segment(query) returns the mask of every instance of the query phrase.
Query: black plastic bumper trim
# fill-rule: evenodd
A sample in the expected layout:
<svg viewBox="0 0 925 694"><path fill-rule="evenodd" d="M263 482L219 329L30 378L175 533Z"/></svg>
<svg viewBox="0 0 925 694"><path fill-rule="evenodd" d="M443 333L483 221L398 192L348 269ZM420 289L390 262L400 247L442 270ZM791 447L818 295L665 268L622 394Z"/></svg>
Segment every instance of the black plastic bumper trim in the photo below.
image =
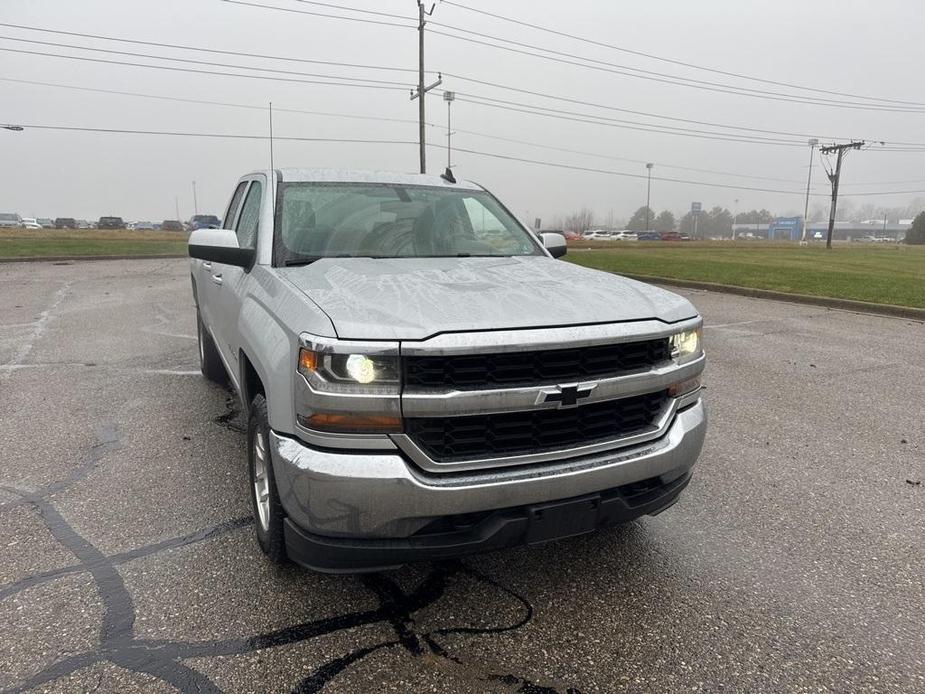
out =
<svg viewBox="0 0 925 694"><path fill-rule="evenodd" d="M645 515L655 515L673 505L691 478L691 470L667 474L655 479L569 499L504 509L492 513L474 526L462 530L392 539L375 539L332 537L312 534L286 519L284 523L287 554L292 561L309 569L327 573L358 573L380 571L419 561L436 561L526 544L535 544L584 534L609 525L628 522Z"/></svg>

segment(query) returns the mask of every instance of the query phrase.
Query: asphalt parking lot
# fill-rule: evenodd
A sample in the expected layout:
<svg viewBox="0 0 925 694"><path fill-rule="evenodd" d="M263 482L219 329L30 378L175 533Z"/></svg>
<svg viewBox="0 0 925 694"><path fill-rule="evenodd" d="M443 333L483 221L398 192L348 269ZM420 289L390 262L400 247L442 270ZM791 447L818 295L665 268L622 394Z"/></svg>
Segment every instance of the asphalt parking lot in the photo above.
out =
<svg viewBox="0 0 925 694"><path fill-rule="evenodd" d="M199 377L187 264L182 259L0 265L0 621L0 689L50 691L447 691L549 692L680 691L925 691L925 324L713 293L685 292L705 315L709 366L704 378L712 428L693 481L677 505L660 516L573 540L362 577L324 576L294 568L276 570L264 561L252 536L241 425L233 397Z"/></svg>

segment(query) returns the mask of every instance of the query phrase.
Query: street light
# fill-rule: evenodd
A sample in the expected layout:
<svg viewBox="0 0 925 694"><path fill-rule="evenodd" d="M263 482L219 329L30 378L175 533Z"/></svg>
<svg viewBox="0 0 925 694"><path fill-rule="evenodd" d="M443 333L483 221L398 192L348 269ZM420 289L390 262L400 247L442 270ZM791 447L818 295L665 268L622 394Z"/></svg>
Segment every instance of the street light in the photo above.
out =
<svg viewBox="0 0 925 694"><path fill-rule="evenodd" d="M647 190L646 215L646 223L645 230L649 231L650 200L651 178L651 171L654 165L653 163L646 163L647 173Z"/></svg>
<svg viewBox="0 0 925 694"><path fill-rule="evenodd" d="M734 215L733 219L732 232L732 239L734 242L736 234L735 231L735 226L737 221L738 207L739 203L739 199L735 199Z"/></svg>
<svg viewBox="0 0 925 694"><path fill-rule="evenodd" d="M804 210L802 235L800 245L807 245L806 237L807 235L808 215L808 209L810 193L811 183L812 168L814 156L814 149L816 145L818 145L819 140L814 138L807 140L811 150L810 157L809 168Z"/></svg>

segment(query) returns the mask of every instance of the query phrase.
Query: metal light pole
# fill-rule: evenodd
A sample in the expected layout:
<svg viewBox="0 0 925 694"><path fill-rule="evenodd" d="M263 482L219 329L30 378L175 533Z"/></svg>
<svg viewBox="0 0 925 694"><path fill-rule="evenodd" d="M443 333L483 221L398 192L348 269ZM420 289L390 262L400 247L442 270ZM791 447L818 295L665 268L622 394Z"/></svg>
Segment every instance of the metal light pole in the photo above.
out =
<svg viewBox="0 0 925 694"><path fill-rule="evenodd" d="M192 182L192 188L194 204L194 215L198 215L198 205L196 187L196 182L194 179Z"/></svg>
<svg viewBox="0 0 925 694"><path fill-rule="evenodd" d="M22 126L10 124L5 124L0 127L1 128L12 131L19 132L23 131L24 129Z"/></svg>
<svg viewBox="0 0 925 694"><path fill-rule="evenodd" d="M815 138L807 140L811 150L810 155L809 168L806 193L805 200L802 235L800 245L807 245L808 210L811 184L812 168L814 156L814 150L819 141Z"/></svg>
<svg viewBox="0 0 925 694"><path fill-rule="evenodd" d="M180 219L179 205L179 201L178 196L175 196L175 204L176 220L179 221Z"/></svg>
<svg viewBox="0 0 925 694"><path fill-rule="evenodd" d="M650 202L651 178L651 171L654 165L653 163L646 163L647 173L647 191L646 214L646 221L645 230L649 231Z"/></svg>
<svg viewBox="0 0 925 694"><path fill-rule="evenodd" d="M451 105L455 98L455 92L451 91L444 91L443 98L447 105L447 169L451 168L451 139L452 135L451 124Z"/></svg>
<svg viewBox="0 0 925 694"><path fill-rule="evenodd" d="M734 202L735 203L733 220L732 231L732 240L735 241L735 226L737 221L737 217L738 211L737 213L739 203L739 199L735 199Z"/></svg>

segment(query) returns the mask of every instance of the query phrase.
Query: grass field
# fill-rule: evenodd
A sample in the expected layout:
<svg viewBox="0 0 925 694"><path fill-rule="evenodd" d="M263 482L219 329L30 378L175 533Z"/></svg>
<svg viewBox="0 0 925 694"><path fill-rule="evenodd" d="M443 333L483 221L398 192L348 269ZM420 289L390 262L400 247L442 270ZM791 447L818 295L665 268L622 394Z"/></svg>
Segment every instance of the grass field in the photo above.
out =
<svg viewBox="0 0 925 694"><path fill-rule="evenodd" d="M170 254L185 254L187 250L187 234L183 232L108 230L50 230L0 229L0 260L29 257L77 256L140 256Z"/></svg>
<svg viewBox="0 0 925 694"><path fill-rule="evenodd" d="M748 242L714 242L676 243L654 242L618 242L605 245L580 242L569 245L568 260L581 265L614 272L710 282L735 286L925 308L925 247L887 244L839 244L828 252L823 246L800 247L795 244Z"/></svg>

